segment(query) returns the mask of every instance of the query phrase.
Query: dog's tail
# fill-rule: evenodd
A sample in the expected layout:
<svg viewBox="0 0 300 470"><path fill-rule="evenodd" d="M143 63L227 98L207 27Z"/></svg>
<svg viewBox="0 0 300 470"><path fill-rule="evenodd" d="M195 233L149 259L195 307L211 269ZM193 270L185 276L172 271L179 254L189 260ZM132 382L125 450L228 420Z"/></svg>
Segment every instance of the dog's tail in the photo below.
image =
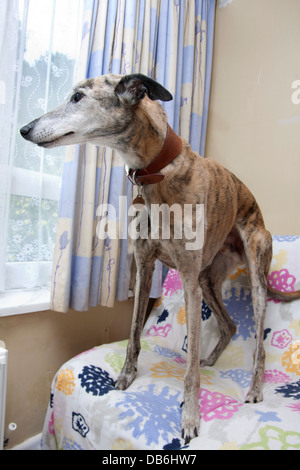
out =
<svg viewBox="0 0 300 470"><path fill-rule="evenodd" d="M275 289L268 285L267 288L269 296L277 300L286 302L290 302L297 299L300 299L300 290L295 291L291 292L283 292L275 290Z"/></svg>

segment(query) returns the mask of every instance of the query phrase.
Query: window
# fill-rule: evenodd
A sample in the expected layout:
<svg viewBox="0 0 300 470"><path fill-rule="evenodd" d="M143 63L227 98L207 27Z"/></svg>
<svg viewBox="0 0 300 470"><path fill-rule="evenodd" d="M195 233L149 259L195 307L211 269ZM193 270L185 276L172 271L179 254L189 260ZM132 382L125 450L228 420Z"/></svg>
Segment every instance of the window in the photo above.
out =
<svg viewBox="0 0 300 470"><path fill-rule="evenodd" d="M0 188L0 303L8 292L19 294L16 290L49 288L52 270L52 257L54 248L62 170L66 150L64 147L50 150L42 149L22 139L19 133L21 127L61 103L70 92L74 81L80 46L83 10L83 0L2 0L0 4Z"/></svg>

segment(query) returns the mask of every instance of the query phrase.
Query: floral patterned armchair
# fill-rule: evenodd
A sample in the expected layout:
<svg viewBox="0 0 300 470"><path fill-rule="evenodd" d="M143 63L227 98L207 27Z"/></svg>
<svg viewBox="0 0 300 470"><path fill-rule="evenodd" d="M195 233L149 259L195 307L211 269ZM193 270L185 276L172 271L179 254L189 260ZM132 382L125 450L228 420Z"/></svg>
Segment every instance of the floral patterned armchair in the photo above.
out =
<svg viewBox="0 0 300 470"><path fill-rule="evenodd" d="M257 404L243 403L250 383L255 334L251 295L244 266L239 266L236 271L224 285L224 302L237 327L237 331L231 342L214 366L201 369L201 387L199 392L200 434L186 446L181 438L181 410L187 346L184 299L180 278L176 271L170 270L164 284L162 297L158 300L147 321L143 331L137 378L127 391L116 391L114 385L125 359L126 341L101 346L85 352L63 365L53 380L50 401L45 422L42 440L42 449L103 449L107 450L128 449L164 450L183 449L300 449L300 301L282 303L269 299L265 324L266 365L264 379L264 402ZM274 252L269 280L270 285L284 291L292 291L300 287L300 237L277 237L273 238ZM202 309L203 326L201 337L201 356L205 357L216 343L219 335L215 319L208 307L203 302Z"/></svg>

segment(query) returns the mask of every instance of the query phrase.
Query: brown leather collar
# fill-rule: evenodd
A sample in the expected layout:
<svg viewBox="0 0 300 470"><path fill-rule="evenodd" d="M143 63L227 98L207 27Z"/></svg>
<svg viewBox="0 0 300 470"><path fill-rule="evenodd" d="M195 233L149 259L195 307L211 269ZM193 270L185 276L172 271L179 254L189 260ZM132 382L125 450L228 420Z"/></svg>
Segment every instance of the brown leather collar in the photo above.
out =
<svg viewBox="0 0 300 470"><path fill-rule="evenodd" d="M147 184L154 184L158 183L164 179L164 175L159 171L168 165L180 152L182 148L182 140L173 130L168 123L166 138L163 146L160 152L150 164L147 168L135 170L130 169L127 171L127 175L132 184L140 186Z"/></svg>

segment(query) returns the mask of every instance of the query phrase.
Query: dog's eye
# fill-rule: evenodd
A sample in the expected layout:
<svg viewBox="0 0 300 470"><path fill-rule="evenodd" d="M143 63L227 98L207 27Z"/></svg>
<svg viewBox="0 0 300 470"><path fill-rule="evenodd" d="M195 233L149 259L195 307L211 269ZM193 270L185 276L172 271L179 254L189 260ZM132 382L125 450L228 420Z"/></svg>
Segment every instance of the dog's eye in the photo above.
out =
<svg viewBox="0 0 300 470"><path fill-rule="evenodd" d="M72 96L71 101L76 102L74 103L78 103L85 95L82 93L78 92L76 93Z"/></svg>

